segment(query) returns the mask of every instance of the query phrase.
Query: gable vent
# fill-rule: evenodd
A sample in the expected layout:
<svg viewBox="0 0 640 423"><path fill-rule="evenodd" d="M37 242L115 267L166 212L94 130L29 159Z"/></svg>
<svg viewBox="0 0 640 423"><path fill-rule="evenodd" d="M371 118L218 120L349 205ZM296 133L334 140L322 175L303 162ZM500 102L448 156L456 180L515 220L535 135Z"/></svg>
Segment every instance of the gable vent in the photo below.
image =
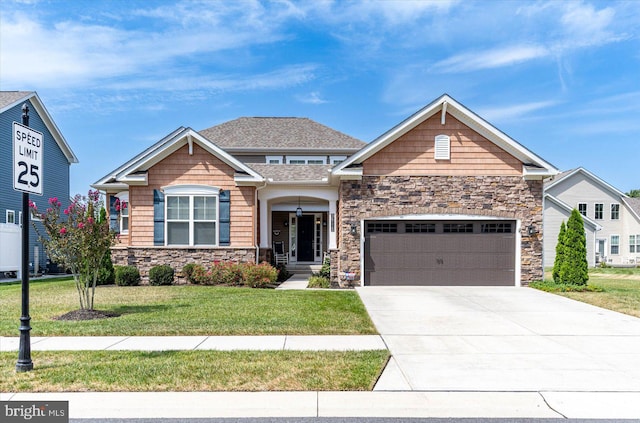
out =
<svg viewBox="0 0 640 423"><path fill-rule="evenodd" d="M439 160L450 160L450 137L446 135L437 135L435 138L435 150L434 159Z"/></svg>

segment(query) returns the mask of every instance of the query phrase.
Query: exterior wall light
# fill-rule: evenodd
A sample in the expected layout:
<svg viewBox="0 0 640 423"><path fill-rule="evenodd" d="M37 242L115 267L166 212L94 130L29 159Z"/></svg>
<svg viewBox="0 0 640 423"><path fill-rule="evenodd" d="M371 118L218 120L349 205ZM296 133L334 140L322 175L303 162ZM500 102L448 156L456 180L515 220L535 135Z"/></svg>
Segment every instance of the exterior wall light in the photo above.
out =
<svg viewBox="0 0 640 423"><path fill-rule="evenodd" d="M539 232L539 231L535 225L532 224L527 227L527 230L529 236L536 234L540 233Z"/></svg>
<svg viewBox="0 0 640 423"><path fill-rule="evenodd" d="M351 236L352 235L356 236L358 232L358 228L356 223L352 223L350 229Z"/></svg>

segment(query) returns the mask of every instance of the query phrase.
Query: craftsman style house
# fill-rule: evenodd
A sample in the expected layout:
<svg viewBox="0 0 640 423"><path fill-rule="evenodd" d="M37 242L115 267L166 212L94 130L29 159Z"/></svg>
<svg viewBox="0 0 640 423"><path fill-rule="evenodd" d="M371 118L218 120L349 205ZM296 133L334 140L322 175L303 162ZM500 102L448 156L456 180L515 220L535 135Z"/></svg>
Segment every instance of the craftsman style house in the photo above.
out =
<svg viewBox="0 0 640 423"><path fill-rule="evenodd" d="M143 275L155 264L169 264L179 271L186 262L210 263L216 260L258 261L271 259L275 243L283 249L288 263L320 263L326 254L331 258L332 282L337 286L402 284L407 285L515 285L542 277L542 214L543 179L558 173L556 168L495 128L449 96L445 94L368 144L304 118L241 118L201 131L181 127L92 185L109 195L111 225L120 232L121 243L113 250L114 264L138 265Z"/></svg>
<svg viewBox="0 0 640 423"><path fill-rule="evenodd" d="M43 134L43 170L42 196L30 194L30 198L41 210L45 209L49 198L56 197L66 203L70 197L69 179L70 165L78 162L78 160L36 92L14 91L0 91L0 146L3 152L0 156L0 272L16 272L20 267L20 235L14 235L25 220L22 210L22 193L13 189L13 152L12 128L13 122L22 123L23 105L29 109L29 127ZM44 269L47 263L47 258L43 247L38 240L38 235L34 230L30 230L29 262L31 272L39 272Z"/></svg>

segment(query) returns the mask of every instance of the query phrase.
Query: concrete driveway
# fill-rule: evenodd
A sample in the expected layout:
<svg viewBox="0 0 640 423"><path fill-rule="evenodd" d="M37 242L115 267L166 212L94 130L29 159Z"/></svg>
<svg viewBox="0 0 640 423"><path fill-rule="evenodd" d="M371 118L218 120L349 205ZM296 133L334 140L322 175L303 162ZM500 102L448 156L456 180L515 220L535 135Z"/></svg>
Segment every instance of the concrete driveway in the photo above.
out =
<svg viewBox="0 0 640 423"><path fill-rule="evenodd" d="M465 391L627 391L640 392L640 319L585 304L528 288L504 287L364 287L357 290L393 357L376 386L375 390Z"/></svg>

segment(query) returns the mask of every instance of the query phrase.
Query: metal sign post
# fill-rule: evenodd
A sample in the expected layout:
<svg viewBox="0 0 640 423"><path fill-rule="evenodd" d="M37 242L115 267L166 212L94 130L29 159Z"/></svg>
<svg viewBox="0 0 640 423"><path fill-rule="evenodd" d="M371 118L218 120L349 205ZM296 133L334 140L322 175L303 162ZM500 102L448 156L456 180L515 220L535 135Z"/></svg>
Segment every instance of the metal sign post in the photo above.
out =
<svg viewBox="0 0 640 423"><path fill-rule="evenodd" d="M13 123L14 190L22 191L22 263L21 267L22 289L22 308L20 322L19 356L16 365L16 372L25 372L33 369L33 363L31 357L30 330L31 332L29 309L29 226L30 222L29 193L42 195L42 176L43 134L29 128L29 106L25 103L22 107L22 126L16 122Z"/></svg>

